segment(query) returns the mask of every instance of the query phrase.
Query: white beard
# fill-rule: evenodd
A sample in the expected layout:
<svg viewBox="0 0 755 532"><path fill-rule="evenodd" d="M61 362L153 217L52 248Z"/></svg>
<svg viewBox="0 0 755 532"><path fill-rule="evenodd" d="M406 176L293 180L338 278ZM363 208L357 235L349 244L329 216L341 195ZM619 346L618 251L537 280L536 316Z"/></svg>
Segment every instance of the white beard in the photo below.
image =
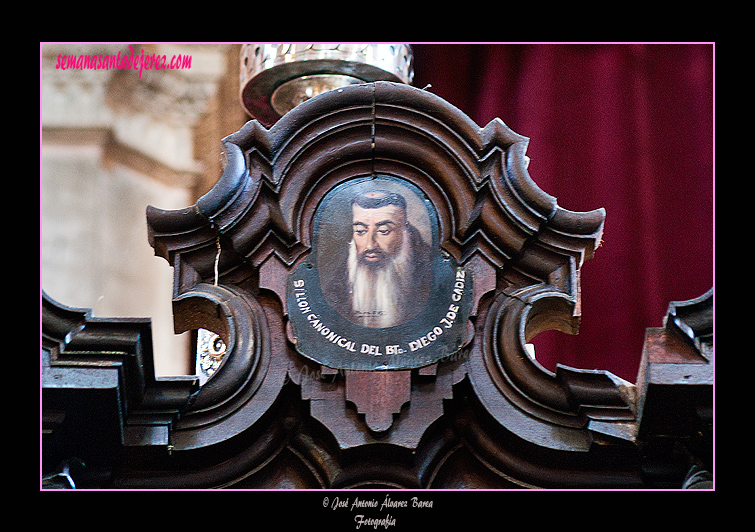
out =
<svg viewBox="0 0 755 532"><path fill-rule="evenodd" d="M375 328L386 327L398 324L405 318L404 314L406 307L405 302L411 293L410 288L411 280L410 275L412 262L411 257L411 246L408 236L408 231L404 231L400 250L397 255L386 264L377 268L361 263L358 259L354 241L350 241L348 261L349 289L351 298L353 317L362 325Z"/></svg>

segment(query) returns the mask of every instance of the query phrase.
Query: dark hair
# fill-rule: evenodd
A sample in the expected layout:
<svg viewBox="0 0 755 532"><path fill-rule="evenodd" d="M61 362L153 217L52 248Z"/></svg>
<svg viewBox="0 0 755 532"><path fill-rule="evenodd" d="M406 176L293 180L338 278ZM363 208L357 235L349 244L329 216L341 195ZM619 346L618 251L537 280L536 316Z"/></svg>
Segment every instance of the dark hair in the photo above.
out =
<svg viewBox="0 0 755 532"><path fill-rule="evenodd" d="M383 190L379 190L358 194L352 200L352 205L357 205L366 209L376 209L384 206L391 205L399 206L402 210L406 211L407 206L405 198L401 195L397 193Z"/></svg>

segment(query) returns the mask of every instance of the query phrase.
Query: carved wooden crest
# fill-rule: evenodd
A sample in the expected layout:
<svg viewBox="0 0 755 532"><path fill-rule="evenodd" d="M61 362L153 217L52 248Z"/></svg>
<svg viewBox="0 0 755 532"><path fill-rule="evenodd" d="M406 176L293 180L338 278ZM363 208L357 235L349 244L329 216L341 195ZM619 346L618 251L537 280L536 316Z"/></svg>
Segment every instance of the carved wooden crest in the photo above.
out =
<svg viewBox="0 0 755 532"><path fill-rule="evenodd" d="M122 486L279 485L285 477L294 485L331 487L362 486L643 486L637 447L638 424L635 387L606 372L561 367L550 373L527 353L526 342L548 328L576 334L580 316L580 268L600 244L605 211L569 212L530 179L525 154L528 141L497 119L480 128L460 111L427 91L387 81L337 89L301 104L268 129L253 121L223 140L225 171L216 186L193 206L182 211L147 210L150 244L174 269L174 312L176 332L202 328L218 333L227 347L223 361L211 378L195 392L185 392L180 414L169 418L148 402L139 417L130 418L131 435L154 434L155 425L167 426L171 458L143 455L115 483ZM391 280L388 302L381 307L358 306L354 273L348 270L349 254L372 273L398 255L400 237L427 256L424 264L404 268L407 284ZM135 446L154 447L154 439L131 436ZM481 473L472 481L464 475L473 470ZM168 388L167 381L155 383L157 391ZM376 276L365 285L374 290Z"/></svg>
<svg viewBox="0 0 755 532"><path fill-rule="evenodd" d="M450 105L427 92L399 84L380 82L341 89L300 107L268 130L253 122L224 140L226 169L217 186L191 209L179 212L148 211L151 243L176 269L175 315L180 328L201 327L219 332L229 347L228 362L198 396L199 401L235 371L255 372L267 341L288 366L285 371L310 401L312 414L330 428L345 448L379 437L415 447L429 425L442 413L442 401L451 397L452 387L467 373L482 397L528 404L527 414L537 421L540 411L563 421L563 431L585 442L578 394L597 386L605 395L606 405L588 405L595 411L623 405L621 394L611 379L600 373L569 372L551 376L526 355L524 341L543 328L555 327L575 332L579 316L579 267L600 242L604 211L576 213L563 210L528 177L525 156L527 141L497 120L480 129ZM345 292L347 249L353 226L351 199L360 193L384 194L385 190L411 200L409 225L423 231L432 255L420 270L429 280L396 288L390 297L405 299L423 308L404 322L367 328L337 309L336 292ZM245 310L229 317L226 323L198 323L196 309L208 305L212 316L224 293L229 301L246 300ZM309 376L334 374L328 383ZM218 287L213 286L215 259L218 263ZM432 383L433 393L420 392L424 383ZM247 329L259 333L241 339ZM493 415L505 414L491 404Z"/></svg>

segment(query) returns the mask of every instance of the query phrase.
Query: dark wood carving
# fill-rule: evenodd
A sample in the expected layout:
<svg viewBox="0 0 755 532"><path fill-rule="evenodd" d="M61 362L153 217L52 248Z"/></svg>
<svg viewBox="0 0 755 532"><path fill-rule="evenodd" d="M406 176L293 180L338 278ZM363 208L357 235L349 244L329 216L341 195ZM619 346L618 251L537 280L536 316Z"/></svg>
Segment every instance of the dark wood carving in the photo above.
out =
<svg viewBox="0 0 755 532"><path fill-rule="evenodd" d="M154 379L148 325L142 321L100 320L44 300L44 387L46 466L50 471L71 457L88 462L81 481L100 487L301 487L504 488L535 487L628 488L681 486L692 464L712 472L704 442L696 441L683 464L667 445L665 416L675 414L663 398L670 385L689 391L686 417L673 438L685 444L707 420L699 415L710 396L712 336L705 313L675 305L664 328L650 335L644 369L634 386L606 372L560 367L553 374L528 355L525 344L541 331L555 329L576 335L580 317L580 268L600 244L605 211L569 212L530 179L525 154L528 141L497 119L481 128L445 101L428 92L400 84L377 82L332 91L299 105L268 130L254 120L223 141L225 171L216 186L193 206L181 211L147 210L150 244L174 269L174 312L176 332L202 328L218 333L228 347L224 363L201 388L192 378ZM398 178L421 190L437 212L439 247L474 276L471 309L458 350L428 366L386 371L358 371L321 365L297 351L287 303L288 276L308 258L313 246L313 219L322 199L339 184L377 175ZM92 443L84 433L72 436L86 448L69 445L71 430L85 430L73 412L87 394L108 394L110 402L101 404L111 430ZM659 382L655 368L681 355L694 380L680 375ZM105 375L112 368L111 387L97 387L84 381L87 375ZM702 298L694 308L705 307L710 298ZM648 460L660 465L648 474Z"/></svg>

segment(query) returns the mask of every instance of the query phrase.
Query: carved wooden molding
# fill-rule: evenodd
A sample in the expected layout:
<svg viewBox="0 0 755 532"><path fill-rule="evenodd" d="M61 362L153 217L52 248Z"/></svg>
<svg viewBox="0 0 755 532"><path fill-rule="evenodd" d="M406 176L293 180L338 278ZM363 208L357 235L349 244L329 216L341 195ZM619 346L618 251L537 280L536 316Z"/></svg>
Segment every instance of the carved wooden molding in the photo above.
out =
<svg viewBox="0 0 755 532"><path fill-rule="evenodd" d="M102 439L99 444L106 448L113 446L154 446L166 449L170 444L170 427L187 407L190 397L198 388L197 378L192 376L161 379L155 377L153 361L150 319L128 318L94 318L89 310L66 307L52 300L43 293L42 304L43 387L48 404L57 402L57 395L75 396L62 402L69 407L73 406L73 416L94 417L88 422L101 423L97 430L101 431Z"/></svg>
<svg viewBox="0 0 755 532"><path fill-rule="evenodd" d="M147 210L150 244L174 267L174 315L177 332L204 327L220 335L228 348L223 363L205 385L185 398L185 405L170 425L170 456L141 458L134 467L122 465L111 481L117 486L278 486L282 478L299 487L395 486L400 487L643 487L637 388L606 372L560 367L553 374L528 355L525 344L540 331L555 329L575 334L580 321L580 268L600 244L605 212L601 209L583 213L564 210L528 176L525 153L528 141L497 119L481 128L445 101L428 92L400 84L378 82L339 89L304 102L267 130L254 120L224 140L225 171L216 186L191 207L180 211ZM320 229L315 220L330 192L347 184L386 176L419 191L435 217L436 249L470 276L468 312L454 349L431 363L371 371L349 369L346 364L323 363L297 343L290 288L295 271L311 262Z"/></svg>

